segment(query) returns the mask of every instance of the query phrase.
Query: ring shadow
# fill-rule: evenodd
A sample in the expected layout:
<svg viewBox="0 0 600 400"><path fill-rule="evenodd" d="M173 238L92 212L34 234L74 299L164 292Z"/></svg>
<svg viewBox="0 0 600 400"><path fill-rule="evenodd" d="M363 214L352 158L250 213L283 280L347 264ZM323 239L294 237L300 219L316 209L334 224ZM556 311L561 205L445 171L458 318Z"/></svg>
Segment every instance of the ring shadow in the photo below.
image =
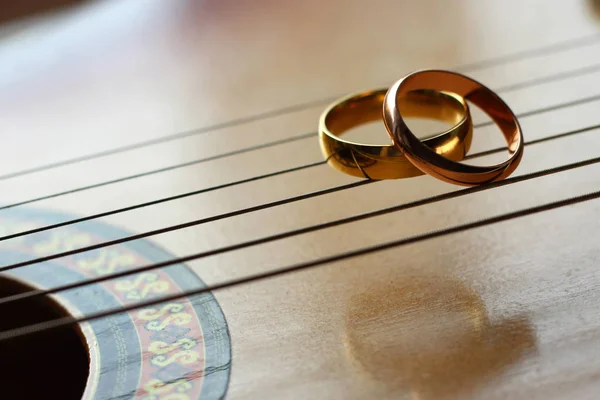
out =
<svg viewBox="0 0 600 400"><path fill-rule="evenodd" d="M385 390L393 392L402 391L417 395L419 399L432 399L460 397L490 383L527 355L535 351L536 343L534 331L525 317L513 317L492 322L488 320L484 303L478 295L460 282L442 277L406 276L380 286L376 290L359 294L351 298L348 310L344 344L353 363L361 374L383 386Z"/></svg>

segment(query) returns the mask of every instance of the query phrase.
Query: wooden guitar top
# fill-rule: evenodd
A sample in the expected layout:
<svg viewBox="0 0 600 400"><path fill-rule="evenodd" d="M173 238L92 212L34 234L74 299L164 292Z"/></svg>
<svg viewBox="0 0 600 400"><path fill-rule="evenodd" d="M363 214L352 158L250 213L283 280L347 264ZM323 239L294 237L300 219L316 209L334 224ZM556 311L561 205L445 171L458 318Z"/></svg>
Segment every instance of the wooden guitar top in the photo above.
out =
<svg viewBox="0 0 600 400"><path fill-rule="evenodd" d="M201 220L191 226L144 238L173 258L258 240L241 248L185 262L206 286L328 257L554 202L600 190L600 102L600 7L596 1L391 1L147 1L125 0L83 3L32 18L7 22L0 32L0 219L26 210L64 215L60 221L98 214L184 194L177 198L106 215L94 221L134 234ZM600 200L591 200L319 265L312 268L212 292L225 322L231 359L223 382L229 399L596 399L600 390ZM519 117L526 144L522 162L506 184L472 192L427 176L362 184L359 178L343 175L324 164L316 134L319 114L332 100L350 93L385 86L420 68L450 69L467 75L495 89ZM479 110L472 109L475 126L471 155L505 146L500 133ZM406 204L399 209L296 233L300 229ZM483 165L503 160L504 150L471 158L466 162ZM174 389L152 398L196 399ZM382 122L369 133L374 140L388 141ZM77 224L53 229L51 235L68 234ZM221 397L224 389L200 398ZM84 245L70 242L62 251ZM85 394L93 399L94 389L90 385ZM148 393L129 395L150 399Z"/></svg>

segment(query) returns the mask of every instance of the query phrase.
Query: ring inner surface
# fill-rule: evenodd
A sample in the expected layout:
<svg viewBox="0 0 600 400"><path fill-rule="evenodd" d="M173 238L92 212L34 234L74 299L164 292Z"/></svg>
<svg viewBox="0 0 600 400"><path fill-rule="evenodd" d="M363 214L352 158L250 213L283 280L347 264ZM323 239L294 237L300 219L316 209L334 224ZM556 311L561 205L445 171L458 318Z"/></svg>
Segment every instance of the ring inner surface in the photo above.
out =
<svg viewBox="0 0 600 400"><path fill-rule="evenodd" d="M471 102L492 119L501 131L506 141L510 154L516 152L519 146L520 132L520 127L512 112L502 100L491 90L477 82L469 78L445 71L425 71L418 74L407 77L402 83L397 93L396 102L399 110L404 119L405 115L402 109L402 104L406 95L415 91L415 87L426 88L425 91L434 88L445 88L441 92L446 91L460 94L466 100Z"/></svg>
<svg viewBox="0 0 600 400"><path fill-rule="evenodd" d="M403 117L408 118L425 118L439 120L447 123L454 127L466 118L466 107L456 95L432 90L413 90L398 98L398 107ZM382 119L382 109L385 93L384 91L370 93L367 95L354 97L343 102L332 108L326 117L325 124L328 130L333 134L338 136L359 125L377 121ZM448 129L433 136L438 136L445 133Z"/></svg>

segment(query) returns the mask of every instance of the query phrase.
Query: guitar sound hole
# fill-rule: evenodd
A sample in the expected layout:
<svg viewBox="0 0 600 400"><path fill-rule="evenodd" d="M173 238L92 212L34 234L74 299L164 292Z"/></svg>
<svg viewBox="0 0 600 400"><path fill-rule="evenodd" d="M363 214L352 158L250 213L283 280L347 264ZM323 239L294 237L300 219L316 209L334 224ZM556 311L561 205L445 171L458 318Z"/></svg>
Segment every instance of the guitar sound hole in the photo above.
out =
<svg viewBox="0 0 600 400"><path fill-rule="evenodd" d="M63 400L82 399L89 372L88 350L80 330L76 328L70 328L24 336L25 337L0 342L0 398L13 399L59 399ZM0 305L0 331L7 330L69 315L66 310L49 298L36 298ZM33 288L5 277L0 277L0 298L33 290Z"/></svg>

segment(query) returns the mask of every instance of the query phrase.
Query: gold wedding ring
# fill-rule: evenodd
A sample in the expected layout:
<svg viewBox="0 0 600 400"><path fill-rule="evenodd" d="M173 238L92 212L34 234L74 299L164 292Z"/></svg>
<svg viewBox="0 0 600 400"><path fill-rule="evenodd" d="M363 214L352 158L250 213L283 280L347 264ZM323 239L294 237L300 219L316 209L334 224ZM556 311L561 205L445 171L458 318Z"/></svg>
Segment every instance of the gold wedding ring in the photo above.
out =
<svg viewBox="0 0 600 400"><path fill-rule="evenodd" d="M384 145L374 145L357 143L343 139L337 136L361 124L381 120L386 89L380 89L347 96L333 103L322 113L319 123L319 135L321 150L330 166L344 173L354 176L377 180L405 178L422 175L423 171L415 166L405 157L400 149L392 144ZM401 108L404 117L418 117L435 119L451 123L453 127L437 135L423 140L423 146L444 159L459 161L463 160L471 145L473 128L469 107L462 97L453 93L442 91L421 89L412 91L403 91L402 95L395 96L395 105Z"/></svg>
<svg viewBox="0 0 600 400"><path fill-rule="evenodd" d="M423 172L447 182L465 186L470 186L500 180L510 175L517 167L523 155L523 137L521 128L515 115L504 101L492 91L478 82L458 73L439 70L424 70L409 74L392 85L386 95L383 108L384 120L388 133L399 150L409 161ZM435 90L452 92L482 109L496 124L502 132L508 147L509 156L507 160L499 164L488 166L475 166L463 164L444 156L424 145L411 131L403 119L409 115L402 110L404 97L415 90Z"/></svg>

